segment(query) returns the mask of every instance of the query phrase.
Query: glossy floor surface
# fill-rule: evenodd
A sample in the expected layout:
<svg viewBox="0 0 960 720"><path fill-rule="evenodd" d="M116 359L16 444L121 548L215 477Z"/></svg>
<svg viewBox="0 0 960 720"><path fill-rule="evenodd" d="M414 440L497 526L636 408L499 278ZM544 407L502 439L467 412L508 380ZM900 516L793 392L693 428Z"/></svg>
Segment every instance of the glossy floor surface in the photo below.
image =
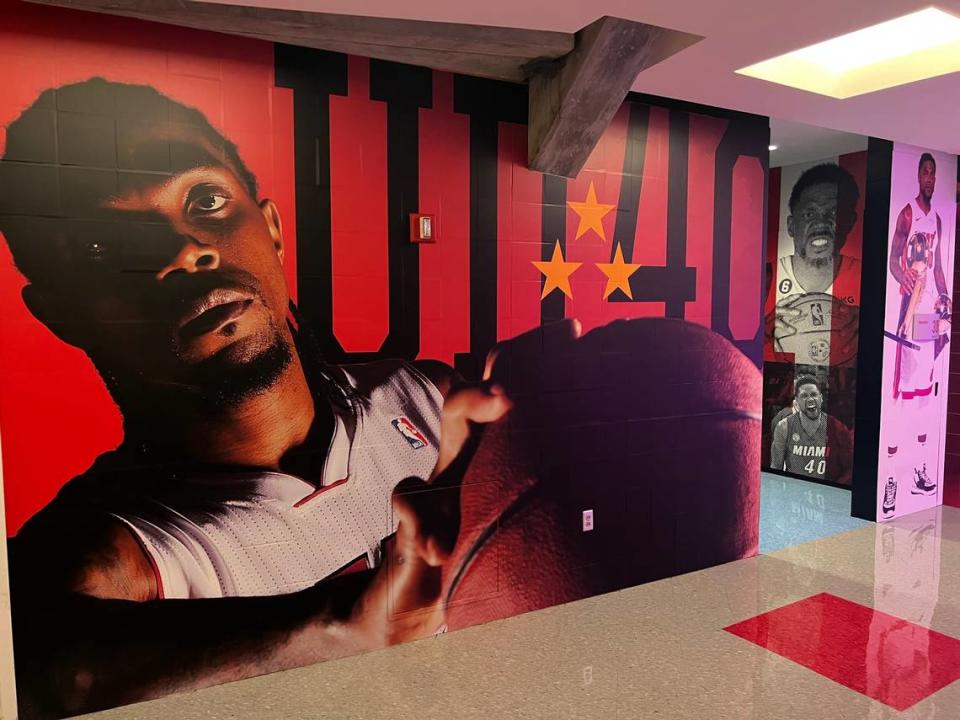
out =
<svg viewBox="0 0 960 720"><path fill-rule="evenodd" d="M851 494L849 490L832 487L768 473L761 474L760 553L768 553L831 535L872 525L872 523L851 517Z"/></svg>
<svg viewBox="0 0 960 720"><path fill-rule="evenodd" d="M89 717L146 720L326 718L375 720L483 718L679 718L800 720L906 718L951 720L960 717L960 682L951 682L956 670L956 639L960 638L960 509L938 508L881 525L870 525L743 561L375 653L102 713Z"/></svg>
<svg viewBox="0 0 960 720"><path fill-rule="evenodd" d="M960 510L943 508L907 516L881 526L849 519L847 492L766 475L762 521L764 549L781 548L755 558L379 652L86 716L114 720L272 720L304 718L411 720L473 718L688 718L776 720L911 718L921 720L960 718L960 593Z"/></svg>

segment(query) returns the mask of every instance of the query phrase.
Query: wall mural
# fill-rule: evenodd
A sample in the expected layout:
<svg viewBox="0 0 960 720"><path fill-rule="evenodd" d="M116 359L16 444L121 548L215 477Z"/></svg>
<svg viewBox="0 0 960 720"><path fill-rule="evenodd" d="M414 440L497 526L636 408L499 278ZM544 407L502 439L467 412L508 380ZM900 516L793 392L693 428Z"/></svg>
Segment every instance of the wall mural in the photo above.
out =
<svg viewBox="0 0 960 720"><path fill-rule="evenodd" d="M768 234L769 288L767 297L764 378L764 468L802 478L849 486L852 478L853 438L860 299L860 266L866 159L865 151L804 164L787 166L771 170L770 219Z"/></svg>
<svg viewBox="0 0 960 720"><path fill-rule="evenodd" d="M0 86L0 306L0 409L19 701L23 718L60 717L352 654L750 556L757 551L764 236L768 133L766 119L634 99L624 104L576 180L545 176L526 170L526 88L411 67L100 16L5 4L0 5L0 55L15 81ZM435 213L435 243L410 243L409 215Z"/></svg>
<svg viewBox="0 0 960 720"><path fill-rule="evenodd" d="M951 327L956 216L957 157L897 143L893 147L891 178L889 240L883 359L883 389L881 399L881 438L876 517L880 521L941 504L949 359L948 345Z"/></svg>

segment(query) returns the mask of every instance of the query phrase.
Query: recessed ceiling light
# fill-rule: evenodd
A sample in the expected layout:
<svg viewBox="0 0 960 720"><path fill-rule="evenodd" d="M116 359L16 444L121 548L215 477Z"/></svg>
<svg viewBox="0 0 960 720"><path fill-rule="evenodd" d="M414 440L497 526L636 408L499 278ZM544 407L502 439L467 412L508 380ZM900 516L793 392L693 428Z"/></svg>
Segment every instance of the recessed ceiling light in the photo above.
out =
<svg viewBox="0 0 960 720"><path fill-rule="evenodd" d="M932 7L822 42L739 69L737 73L840 99L960 71L960 17Z"/></svg>
<svg viewBox="0 0 960 720"><path fill-rule="evenodd" d="M774 151L778 149L778 145L772 144L771 143L768 147L768 151Z"/></svg>

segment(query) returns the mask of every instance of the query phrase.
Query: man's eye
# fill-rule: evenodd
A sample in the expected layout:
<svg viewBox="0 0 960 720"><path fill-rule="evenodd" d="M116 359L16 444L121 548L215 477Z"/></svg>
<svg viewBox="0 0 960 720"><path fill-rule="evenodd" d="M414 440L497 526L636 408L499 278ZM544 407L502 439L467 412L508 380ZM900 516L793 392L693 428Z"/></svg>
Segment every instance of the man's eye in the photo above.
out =
<svg viewBox="0 0 960 720"><path fill-rule="evenodd" d="M225 206L228 199L225 195L215 194L207 194L193 200L187 209L192 212L209 213L215 212Z"/></svg>

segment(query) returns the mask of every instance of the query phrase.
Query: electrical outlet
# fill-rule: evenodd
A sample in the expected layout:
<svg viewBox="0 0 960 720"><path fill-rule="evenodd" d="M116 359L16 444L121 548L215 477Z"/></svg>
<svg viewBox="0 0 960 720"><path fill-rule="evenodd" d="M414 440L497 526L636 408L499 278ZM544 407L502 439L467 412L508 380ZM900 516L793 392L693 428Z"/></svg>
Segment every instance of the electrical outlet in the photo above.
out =
<svg viewBox="0 0 960 720"><path fill-rule="evenodd" d="M591 509L587 509L582 511L582 528L583 532L593 531L594 527L594 511Z"/></svg>
<svg viewBox="0 0 960 720"><path fill-rule="evenodd" d="M593 680L593 666L583 666L583 685L586 686L592 684Z"/></svg>

